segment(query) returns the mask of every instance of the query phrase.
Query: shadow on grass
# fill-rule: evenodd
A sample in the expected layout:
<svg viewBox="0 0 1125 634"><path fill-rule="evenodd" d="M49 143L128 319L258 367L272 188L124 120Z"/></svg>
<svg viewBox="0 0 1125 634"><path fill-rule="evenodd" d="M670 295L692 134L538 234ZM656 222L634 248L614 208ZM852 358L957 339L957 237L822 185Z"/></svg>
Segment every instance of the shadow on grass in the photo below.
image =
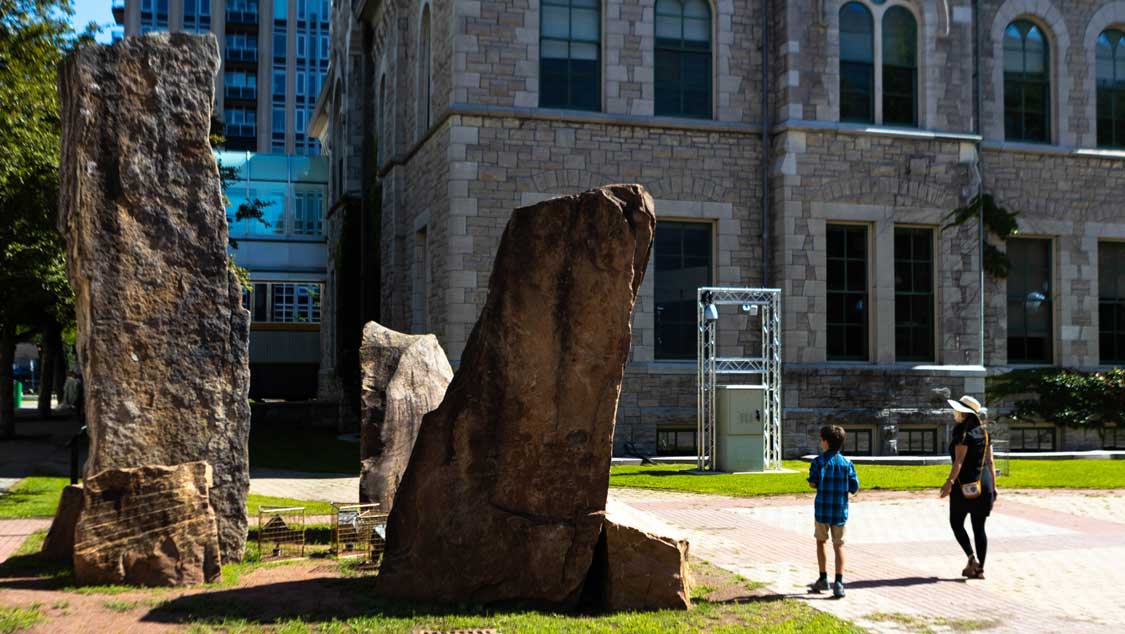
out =
<svg viewBox="0 0 1125 634"><path fill-rule="evenodd" d="M187 595L161 603L142 618L142 622L177 625L192 624L217 624L242 621L266 625L297 619L305 623L320 623L361 617L365 619L389 619L410 622L421 619L464 618L486 618L506 614L558 614L577 617L597 616L602 613L577 610L564 612L500 607L488 608L477 605L445 605L418 603L376 596L374 576L347 578L322 578L283 582Z"/></svg>
<svg viewBox="0 0 1125 634"><path fill-rule="evenodd" d="M15 555L0 563L0 589L53 590L62 588L73 582L71 567L65 562L54 561L37 552L36 553Z"/></svg>

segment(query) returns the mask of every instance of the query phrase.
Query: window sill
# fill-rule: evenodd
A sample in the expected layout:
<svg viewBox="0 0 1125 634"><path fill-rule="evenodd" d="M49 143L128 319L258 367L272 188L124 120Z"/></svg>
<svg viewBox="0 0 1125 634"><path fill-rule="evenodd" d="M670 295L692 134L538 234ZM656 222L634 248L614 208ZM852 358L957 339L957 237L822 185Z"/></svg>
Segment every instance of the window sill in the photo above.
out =
<svg viewBox="0 0 1125 634"><path fill-rule="evenodd" d="M875 124L840 122L831 122L808 120L794 120L790 119L781 122L773 128L772 133L777 134L790 130L805 131L834 131L842 133L875 136L882 136L928 140L943 140L973 142L979 142L984 138L976 134L961 132L933 130L918 128L910 128Z"/></svg>
<svg viewBox="0 0 1125 634"><path fill-rule="evenodd" d="M783 363L783 370L867 370L883 372L915 373L920 374L935 374L951 376L977 376L984 377L987 372L986 367L979 365L953 365L931 364L897 363L855 362L847 361L827 361L822 363Z"/></svg>
<svg viewBox="0 0 1125 634"><path fill-rule="evenodd" d="M1101 159L1125 159L1125 149L1092 148L1021 142L1014 142L989 140L982 143L982 147L987 150L1029 154L1060 156L1068 156Z"/></svg>

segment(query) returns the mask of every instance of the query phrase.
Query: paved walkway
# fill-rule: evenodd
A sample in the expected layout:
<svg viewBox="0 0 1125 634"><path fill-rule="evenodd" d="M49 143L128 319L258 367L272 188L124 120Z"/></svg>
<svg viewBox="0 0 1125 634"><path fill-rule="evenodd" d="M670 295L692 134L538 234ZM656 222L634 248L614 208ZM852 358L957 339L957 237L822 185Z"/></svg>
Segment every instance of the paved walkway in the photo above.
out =
<svg viewBox="0 0 1125 634"><path fill-rule="evenodd" d="M0 521L0 563L6 561L19 547L28 536L37 531L49 529L51 523L51 519L6 519Z"/></svg>
<svg viewBox="0 0 1125 634"><path fill-rule="evenodd" d="M342 474L313 473L271 469L251 469L250 493L258 495L327 502L358 502L359 484L359 477Z"/></svg>
<svg viewBox="0 0 1125 634"><path fill-rule="evenodd" d="M965 561L949 530L947 502L932 495L863 493L853 502L848 530L847 597L838 602L825 595L807 595L805 588L816 576L811 497L793 497L744 499L621 489L612 489L610 496L682 529L690 541L693 555L754 580L767 582L775 592L807 600L812 605L880 632L918 632L919 622L936 632L945 631L950 620L996 621L986 631L997 634L1037 632L1080 633L1109 631L1111 625L1125 623L1125 602L1120 600L1125 581L1125 498L1121 492L1101 493L1041 492L1002 494L989 521L988 580L966 582L958 576ZM902 622L915 618L913 627Z"/></svg>

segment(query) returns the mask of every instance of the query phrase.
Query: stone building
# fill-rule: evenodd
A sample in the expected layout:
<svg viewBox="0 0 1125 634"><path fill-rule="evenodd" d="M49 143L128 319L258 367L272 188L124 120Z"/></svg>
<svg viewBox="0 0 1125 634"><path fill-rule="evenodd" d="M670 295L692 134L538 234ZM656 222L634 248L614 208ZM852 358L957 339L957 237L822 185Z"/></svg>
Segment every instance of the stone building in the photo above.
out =
<svg viewBox="0 0 1125 634"><path fill-rule="evenodd" d="M893 436L901 453L940 453L947 434L946 395L982 394L987 373L1034 365L1096 368L1125 363L1125 147L1125 1L1095 0L569 0L449 1L337 0L333 5L330 74L314 111L311 131L323 141L332 166L331 199L371 202L371 192L380 191L381 319L391 329L436 333L455 365L482 304L495 248L513 207L611 182L641 182L657 200L658 225L654 256L635 311L633 347L621 399L615 444L651 453L693 454L695 438L695 288L706 284L782 288L785 455L813 451L817 427L831 421L848 427L851 453L884 453ZM1019 215L1020 233L1004 245L1012 265L1007 279L982 274L977 221L945 229L950 212L983 191ZM1043 425L1008 430L1012 450L1125 447L1125 433L1085 434ZM723 350L751 349L755 340L730 327ZM330 243L341 228L329 210ZM348 289L334 289L330 264L328 298ZM323 366L334 363L327 345Z"/></svg>

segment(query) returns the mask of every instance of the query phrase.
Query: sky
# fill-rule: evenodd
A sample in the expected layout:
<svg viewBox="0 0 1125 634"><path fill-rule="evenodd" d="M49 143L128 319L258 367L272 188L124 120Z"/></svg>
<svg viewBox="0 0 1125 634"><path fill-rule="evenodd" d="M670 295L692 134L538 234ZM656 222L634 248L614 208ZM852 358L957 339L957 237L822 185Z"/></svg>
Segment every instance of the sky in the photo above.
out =
<svg viewBox="0 0 1125 634"><path fill-rule="evenodd" d="M89 22L93 21L104 27L97 37L97 41L107 43L111 42L111 33L109 27L113 25L114 21L111 9L112 0L73 0L75 11L72 22L76 30L81 31Z"/></svg>

